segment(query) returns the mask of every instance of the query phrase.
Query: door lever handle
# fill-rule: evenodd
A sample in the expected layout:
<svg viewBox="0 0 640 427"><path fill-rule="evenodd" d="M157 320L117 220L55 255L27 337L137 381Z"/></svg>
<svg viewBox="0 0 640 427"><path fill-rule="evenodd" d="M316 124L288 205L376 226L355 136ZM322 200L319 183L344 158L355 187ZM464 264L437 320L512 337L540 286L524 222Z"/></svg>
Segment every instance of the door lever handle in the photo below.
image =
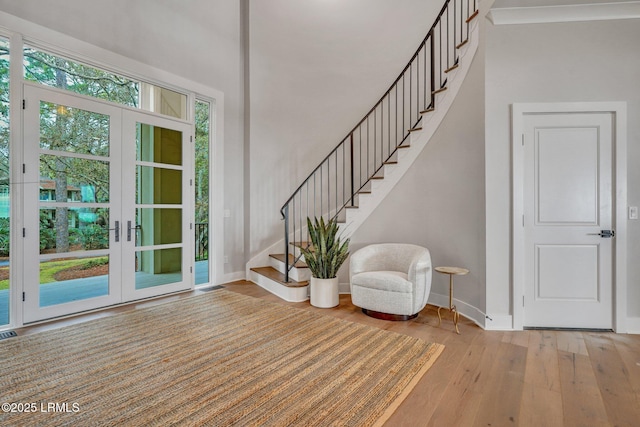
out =
<svg viewBox="0 0 640 427"><path fill-rule="evenodd" d="M611 238L615 237L615 230L601 230L600 233L588 233L588 235L595 235L599 236L603 238Z"/></svg>
<svg viewBox="0 0 640 427"><path fill-rule="evenodd" d="M120 234L120 223L119 221L115 221L115 226L116 227L108 229L111 231L111 230L115 231L115 237L114 235L115 241L115 242L119 242Z"/></svg>
<svg viewBox="0 0 640 427"><path fill-rule="evenodd" d="M142 226L141 225L137 225L133 227L132 226L132 221L127 221L127 241L131 241L131 231L134 230L142 230Z"/></svg>

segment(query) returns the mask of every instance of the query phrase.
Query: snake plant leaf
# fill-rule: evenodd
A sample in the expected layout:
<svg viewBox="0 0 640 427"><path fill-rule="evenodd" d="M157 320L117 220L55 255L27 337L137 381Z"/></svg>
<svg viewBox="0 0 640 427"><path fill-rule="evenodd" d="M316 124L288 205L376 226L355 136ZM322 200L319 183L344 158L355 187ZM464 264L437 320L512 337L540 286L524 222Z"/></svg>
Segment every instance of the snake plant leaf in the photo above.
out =
<svg viewBox="0 0 640 427"><path fill-rule="evenodd" d="M318 218L314 218L313 223L309 217L307 220L308 232L311 245L300 249L305 258L306 263L314 277L324 279L337 277L338 270L346 260L349 254L348 249L349 239L342 241L338 235L339 229L336 219L331 219L325 222L323 217Z"/></svg>

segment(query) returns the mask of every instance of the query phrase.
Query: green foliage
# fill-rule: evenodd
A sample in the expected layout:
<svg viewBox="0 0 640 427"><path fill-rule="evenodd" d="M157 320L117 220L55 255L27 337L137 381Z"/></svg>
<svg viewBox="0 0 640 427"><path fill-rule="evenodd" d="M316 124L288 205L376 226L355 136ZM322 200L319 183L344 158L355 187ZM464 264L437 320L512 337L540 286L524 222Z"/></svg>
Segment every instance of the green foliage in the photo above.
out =
<svg viewBox="0 0 640 427"><path fill-rule="evenodd" d="M89 224L89 225L78 230L80 243L82 244L84 249L89 250L100 249L104 249L108 248L109 244L109 237L108 230L96 224Z"/></svg>
<svg viewBox="0 0 640 427"><path fill-rule="evenodd" d="M86 262L86 263L82 264L80 268L83 270L86 270L95 267L99 266L108 265L109 263L109 257L100 257L98 258L93 258Z"/></svg>
<svg viewBox="0 0 640 427"><path fill-rule="evenodd" d="M209 201L209 154L210 134L209 130L210 126L210 104L206 102L198 101L195 104L195 193L196 197L195 204L195 221L198 223L208 223Z"/></svg>
<svg viewBox="0 0 640 427"><path fill-rule="evenodd" d="M314 278L326 279L335 278L339 269L349 255L348 249L349 239L342 241L338 234L338 224L334 218L325 223L324 218L315 218L314 223L307 217L308 230L311 242L310 248L301 248L301 251Z"/></svg>
<svg viewBox="0 0 640 427"><path fill-rule="evenodd" d="M0 218L0 256L8 256L10 251L10 222L8 218Z"/></svg>

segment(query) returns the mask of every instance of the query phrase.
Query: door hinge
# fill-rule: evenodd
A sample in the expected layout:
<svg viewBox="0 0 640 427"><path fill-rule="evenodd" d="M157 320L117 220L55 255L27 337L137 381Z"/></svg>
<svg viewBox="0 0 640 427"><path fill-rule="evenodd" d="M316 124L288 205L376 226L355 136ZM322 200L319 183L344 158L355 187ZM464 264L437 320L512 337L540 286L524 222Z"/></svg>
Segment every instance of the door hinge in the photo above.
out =
<svg viewBox="0 0 640 427"><path fill-rule="evenodd" d="M24 175L26 172L26 164L21 165L23 166L22 169Z"/></svg>
<svg viewBox="0 0 640 427"><path fill-rule="evenodd" d="M22 294L22 301L25 302L26 298L26 294L24 291Z"/></svg>
<svg viewBox="0 0 640 427"><path fill-rule="evenodd" d="M521 143L522 141L522 146L524 146L525 142L525 136L526 135L522 134L522 139Z"/></svg>
<svg viewBox="0 0 640 427"><path fill-rule="evenodd" d="M26 109L26 101L24 98L22 101L22 106L23 110Z"/></svg>
<svg viewBox="0 0 640 427"><path fill-rule="evenodd" d="M190 142L193 142L193 135L190 135Z"/></svg>
<svg viewBox="0 0 640 427"><path fill-rule="evenodd" d="M26 228L23 228L22 233L23 238L26 237Z"/></svg>
<svg viewBox="0 0 640 427"><path fill-rule="evenodd" d="M193 186L193 179L190 179L190 186Z"/></svg>
<svg viewBox="0 0 640 427"><path fill-rule="evenodd" d="M193 267L190 267L190 272L193 273Z"/></svg>
<svg viewBox="0 0 640 427"><path fill-rule="evenodd" d="M194 229L193 228L193 224L191 222L190 224L190 230Z"/></svg>
<svg viewBox="0 0 640 427"><path fill-rule="evenodd" d="M522 302L523 308L525 305L525 297L523 294Z"/></svg>
<svg viewBox="0 0 640 427"><path fill-rule="evenodd" d="M524 228L525 224L525 217L526 216L522 215L522 225Z"/></svg>

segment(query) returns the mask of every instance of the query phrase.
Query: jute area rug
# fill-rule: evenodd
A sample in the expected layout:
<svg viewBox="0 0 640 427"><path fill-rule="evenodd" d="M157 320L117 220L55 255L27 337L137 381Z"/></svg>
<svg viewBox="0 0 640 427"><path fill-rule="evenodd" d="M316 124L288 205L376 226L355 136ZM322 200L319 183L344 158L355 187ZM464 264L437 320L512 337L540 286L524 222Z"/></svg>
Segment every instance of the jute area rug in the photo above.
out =
<svg viewBox="0 0 640 427"><path fill-rule="evenodd" d="M59 329L0 341L0 403L15 404L0 410L0 426L73 425L146 426L150 425L265 426L369 426L382 424L432 364L443 349L441 345L316 313L237 294L222 289L204 294Z"/></svg>

